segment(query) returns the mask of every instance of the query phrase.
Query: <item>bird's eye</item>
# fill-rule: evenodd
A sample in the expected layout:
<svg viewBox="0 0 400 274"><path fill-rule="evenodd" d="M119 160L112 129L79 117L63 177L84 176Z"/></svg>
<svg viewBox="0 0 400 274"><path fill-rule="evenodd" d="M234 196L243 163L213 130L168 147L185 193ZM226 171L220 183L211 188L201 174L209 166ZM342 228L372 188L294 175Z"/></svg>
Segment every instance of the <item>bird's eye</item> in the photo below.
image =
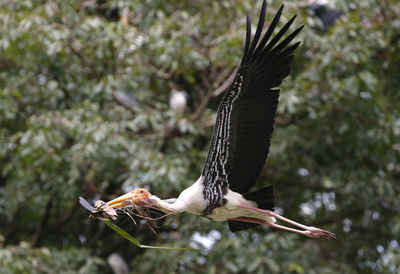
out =
<svg viewBox="0 0 400 274"><path fill-rule="evenodd" d="M145 191L141 190L140 189L140 193L143 193Z"/></svg>

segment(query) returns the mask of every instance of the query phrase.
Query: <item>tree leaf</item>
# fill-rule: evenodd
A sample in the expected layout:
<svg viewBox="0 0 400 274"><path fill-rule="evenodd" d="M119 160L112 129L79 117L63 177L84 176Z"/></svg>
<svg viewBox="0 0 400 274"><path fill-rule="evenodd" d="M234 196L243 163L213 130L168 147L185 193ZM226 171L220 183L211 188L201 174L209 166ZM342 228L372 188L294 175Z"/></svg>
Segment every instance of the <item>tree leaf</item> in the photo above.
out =
<svg viewBox="0 0 400 274"><path fill-rule="evenodd" d="M107 225L108 226L115 231L120 235L128 240L132 243L140 248L154 249L169 250L175 250L194 251L202 251L199 249L187 248L183 248L167 247L153 246L143 245L128 233L124 230L116 225L110 221L105 221L105 222Z"/></svg>

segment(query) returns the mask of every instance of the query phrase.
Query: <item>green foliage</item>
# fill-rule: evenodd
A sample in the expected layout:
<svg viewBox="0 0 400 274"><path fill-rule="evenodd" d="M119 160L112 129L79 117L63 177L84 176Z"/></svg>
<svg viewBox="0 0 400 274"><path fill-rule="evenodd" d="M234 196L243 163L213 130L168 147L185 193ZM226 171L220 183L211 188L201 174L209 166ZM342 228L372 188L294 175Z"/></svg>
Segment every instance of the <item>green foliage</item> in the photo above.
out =
<svg viewBox="0 0 400 274"><path fill-rule="evenodd" d="M0 269L1 273L83 273L95 273L100 271L104 266L104 262L99 258L90 255L91 252L87 249L83 248L70 248L60 251L56 249L43 247L39 248L31 248L31 246L25 242L22 242L18 245L0 249Z"/></svg>
<svg viewBox="0 0 400 274"><path fill-rule="evenodd" d="M297 12L297 25L306 24L300 38L302 43L296 54L291 77L283 83L270 157L257 185L275 184L278 208L285 216L336 232L339 238L334 241L315 240L262 228L234 234L230 233L225 223L212 222L192 215L171 216L158 222L157 235L136 218L137 226L128 217L117 224L142 243L159 246L176 246L208 249L206 253L138 249L99 221L87 219L87 213L77 205L78 196L107 200L139 186L147 187L159 197L174 197L198 178L206 155L216 109L221 96L208 100L211 92L220 86L240 61L243 46L245 13L249 13L254 22L258 17L261 1L140 1L0 1L0 273L25 273L30 270L39 273L106 273L110 271L104 258L116 251L129 263L132 273L371 273L396 273L400 267L400 250L398 238L400 234L400 92L400 4L393 0L381 1L369 0L350 3L338 0L336 4L345 14L325 34L319 31L317 18L308 13L303 1L286 1L282 22ZM183 117L178 117L169 110L168 101L171 90L186 89L193 97L193 108ZM118 94L132 95L138 100L138 106L131 106L118 99ZM267 15L269 20L282 2L270 1ZM201 113L201 105L208 102L206 110ZM198 119L193 115L197 110L201 114Z"/></svg>

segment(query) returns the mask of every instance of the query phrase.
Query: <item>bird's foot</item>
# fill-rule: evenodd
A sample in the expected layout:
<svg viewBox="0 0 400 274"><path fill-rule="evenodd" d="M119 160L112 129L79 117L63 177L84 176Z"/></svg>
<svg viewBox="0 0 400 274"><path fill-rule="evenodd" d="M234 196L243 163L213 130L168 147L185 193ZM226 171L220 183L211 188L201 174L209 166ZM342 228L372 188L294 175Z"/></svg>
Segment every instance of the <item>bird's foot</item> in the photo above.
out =
<svg viewBox="0 0 400 274"><path fill-rule="evenodd" d="M335 239L336 237L337 236L333 233L329 231L321 229L314 227L308 227L308 229L304 232L304 236L305 235L312 238L318 238L331 239Z"/></svg>

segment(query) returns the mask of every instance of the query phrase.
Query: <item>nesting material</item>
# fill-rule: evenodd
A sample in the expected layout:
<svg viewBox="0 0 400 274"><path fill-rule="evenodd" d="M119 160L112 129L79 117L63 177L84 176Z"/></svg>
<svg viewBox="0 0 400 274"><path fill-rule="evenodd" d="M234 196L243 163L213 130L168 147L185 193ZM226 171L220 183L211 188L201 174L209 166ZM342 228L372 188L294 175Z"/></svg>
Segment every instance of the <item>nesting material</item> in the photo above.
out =
<svg viewBox="0 0 400 274"><path fill-rule="evenodd" d="M114 209L103 201L99 200L95 201L95 207L92 206L88 201L81 197L79 197L79 201L82 206L86 209L91 212L89 216L91 218L99 219L103 221L114 220L116 220L118 215L115 209Z"/></svg>

